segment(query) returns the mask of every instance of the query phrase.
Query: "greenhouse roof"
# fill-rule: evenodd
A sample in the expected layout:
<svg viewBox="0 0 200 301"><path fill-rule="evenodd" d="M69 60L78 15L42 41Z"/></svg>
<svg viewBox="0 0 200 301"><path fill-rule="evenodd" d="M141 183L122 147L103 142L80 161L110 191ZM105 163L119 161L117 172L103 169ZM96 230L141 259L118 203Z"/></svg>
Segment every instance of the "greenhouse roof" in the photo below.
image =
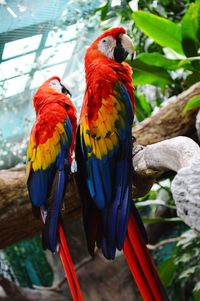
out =
<svg viewBox="0 0 200 301"><path fill-rule="evenodd" d="M99 4L99 0L91 1L67 1L61 0L43 1L41 6L41 1L35 0L36 1L26 0L18 1L0 0L0 18L1 22L0 33L0 96L1 105L0 109L1 117L0 129L4 138L16 136L16 138L27 130L27 121L31 124L34 118L31 99L36 89L48 78L55 75L59 76L67 85L73 96L73 99L79 106L78 101L82 96L84 85L83 62L85 49L98 30L98 21L96 17L91 18L92 12ZM86 21L90 18L90 22Z"/></svg>

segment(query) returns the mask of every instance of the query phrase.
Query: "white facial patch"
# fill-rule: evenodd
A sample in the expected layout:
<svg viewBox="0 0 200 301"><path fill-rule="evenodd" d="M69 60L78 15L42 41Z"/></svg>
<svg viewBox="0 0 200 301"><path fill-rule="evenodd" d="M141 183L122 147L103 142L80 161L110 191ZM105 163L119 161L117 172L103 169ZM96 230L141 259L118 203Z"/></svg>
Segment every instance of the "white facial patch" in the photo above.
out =
<svg viewBox="0 0 200 301"><path fill-rule="evenodd" d="M49 86L60 93L62 93L62 88L59 81L55 79L51 81L50 80Z"/></svg>
<svg viewBox="0 0 200 301"><path fill-rule="evenodd" d="M102 52L105 56L109 58L114 59L114 49L116 46L116 41L112 36L108 36L104 38L98 43L98 50Z"/></svg>

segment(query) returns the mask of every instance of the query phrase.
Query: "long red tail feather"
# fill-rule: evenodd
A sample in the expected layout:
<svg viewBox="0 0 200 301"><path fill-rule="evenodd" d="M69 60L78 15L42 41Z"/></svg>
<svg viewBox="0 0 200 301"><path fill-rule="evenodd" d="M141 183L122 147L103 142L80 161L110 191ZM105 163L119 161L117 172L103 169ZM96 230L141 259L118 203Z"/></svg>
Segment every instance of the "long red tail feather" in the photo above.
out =
<svg viewBox="0 0 200 301"><path fill-rule="evenodd" d="M70 253L67 243L65 235L65 233L61 224L59 226L59 236L60 240L59 245L59 250L61 259L65 272L68 282L71 292L72 296L74 301L83 301L83 299L80 288L79 284L74 267Z"/></svg>
<svg viewBox="0 0 200 301"><path fill-rule="evenodd" d="M135 221L133 216L131 214L129 221L127 235L126 239L125 239L123 251L131 272L134 278L142 297L143 297L144 301L169 301L169 299L162 284L153 261L150 253L147 248L137 224Z"/></svg>

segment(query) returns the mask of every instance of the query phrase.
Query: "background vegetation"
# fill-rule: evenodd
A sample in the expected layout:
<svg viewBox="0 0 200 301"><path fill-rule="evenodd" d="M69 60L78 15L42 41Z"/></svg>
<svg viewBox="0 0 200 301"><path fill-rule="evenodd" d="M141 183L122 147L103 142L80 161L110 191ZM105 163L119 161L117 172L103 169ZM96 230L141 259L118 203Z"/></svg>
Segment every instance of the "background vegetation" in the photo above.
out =
<svg viewBox="0 0 200 301"><path fill-rule="evenodd" d="M200 81L200 1L179 0L142 1L144 0L134 1L122 0L119 5L115 5L112 0L108 0L102 6L95 9L95 13L103 29L117 23L122 23L127 28L129 34L135 42L137 57L133 62L129 62L133 68L133 82L136 87L135 95L136 101L136 122L140 122L151 115L155 111L170 97L176 95L190 87L194 83ZM144 198L139 199L137 205L140 209L145 223L151 224L161 222L168 223L167 231L163 231L163 235L158 239L167 242L155 249L153 253L159 267L159 273L173 301L195 300L200 301L200 238L198 234L191 230L176 217L176 210L170 189L170 185L173 175L160 180ZM6 261L8 260L18 281L22 286L43 285L49 285L52 281L52 272L46 261L37 238L33 240L20 243L5 250ZM200 96L196 96L188 103L185 111L200 105ZM158 209L162 205L166 210L165 217L158 217ZM34 248L34 256L42 258L41 264L33 267L33 262L38 261L32 256ZM175 238L173 242L169 242L171 238ZM23 277L21 272L23 269Z"/></svg>

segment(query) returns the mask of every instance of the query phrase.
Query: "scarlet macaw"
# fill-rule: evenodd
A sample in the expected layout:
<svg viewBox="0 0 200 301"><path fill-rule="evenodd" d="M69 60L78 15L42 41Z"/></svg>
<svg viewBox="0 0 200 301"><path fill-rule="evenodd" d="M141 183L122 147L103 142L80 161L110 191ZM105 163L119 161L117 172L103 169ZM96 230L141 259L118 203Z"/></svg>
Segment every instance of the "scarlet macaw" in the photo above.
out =
<svg viewBox="0 0 200 301"><path fill-rule="evenodd" d="M68 179L72 158L72 153L74 146L75 135L77 126L76 109L68 96L69 92L61 83L59 77L53 77L43 83L34 96L33 102L36 113L36 121L31 131L27 154L27 184L30 198L35 212L39 210L44 223L44 228L42 237L44 249L48 249L54 253L57 249L57 245L61 259L69 284L74 301L79 301L83 300L81 294L79 284L75 272L73 264L68 247L61 215L61 210L65 189Z"/></svg>
<svg viewBox="0 0 200 301"><path fill-rule="evenodd" d="M123 62L129 54L134 57L134 48L131 39L127 36L124 28L114 28L106 31L95 40L86 51L85 61L86 83L86 89L77 133L76 148L77 172L77 182L83 205L83 217L89 253L93 256L95 245L101 248L104 255L107 259L114 259L116 250L123 250L125 257L142 296L145 301L158 301L169 300L159 278L146 245L147 239L144 226L132 200L132 128L135 106L132 82L132 71L129 65Z"/></svg>

